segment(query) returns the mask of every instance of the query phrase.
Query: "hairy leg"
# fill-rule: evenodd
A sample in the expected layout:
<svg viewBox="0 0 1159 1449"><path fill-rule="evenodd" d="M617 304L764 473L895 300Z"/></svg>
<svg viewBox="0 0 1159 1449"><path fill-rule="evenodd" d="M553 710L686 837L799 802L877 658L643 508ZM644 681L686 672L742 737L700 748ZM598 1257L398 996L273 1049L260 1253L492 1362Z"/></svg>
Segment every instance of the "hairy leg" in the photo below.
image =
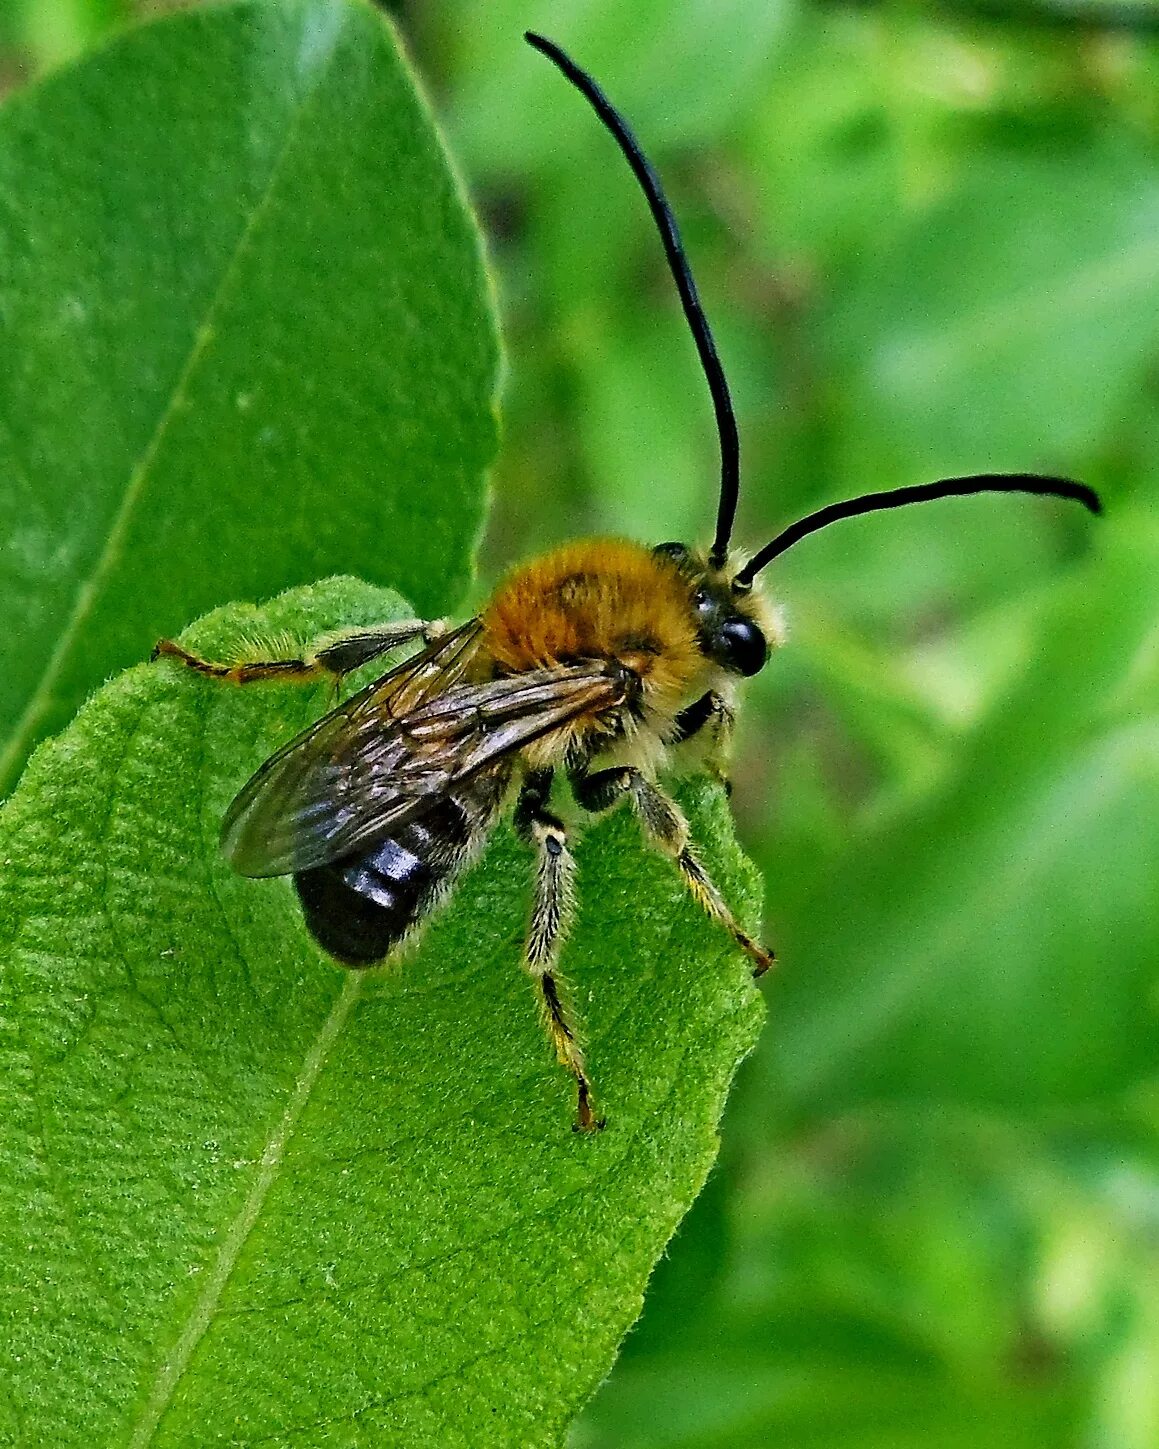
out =
<svg viewBox="0 0 1159 1449"><path fill-rule="evenodd" d="M774 962L775 956L743 931L692 847L687 821L675 802L634 767L618 767L591 773L572 771L570 778L577 802L584 808L596 812L606 810L626 796L631 800L647 841L673 861L686 888L707 915L728 931L753 962L753 977L761 977Z"/></svg>
<svg viewBox="0 0 1159 1449"><path fill-rule="evenodd" d="M675 721L675 733L671 742L678 745L707 731L710 737L710 743L705 758L705 768L731 794L732 785L724 767L735 723L734 711L726 699L714 691L708 691L679 713Z"/></svg>
<svg viewBox="0 0 1159 1449"><path fill-rule="evenodd" d="M545 770L529 774L521 790L513 821L518 832L535 848L536 856L533 902L525 949L524 966L537 986L544 1025L560 1063L573 1075L577 1088L576 1131L600 1131L605 1122L593 1115L590 1086L581 1045L562 992L556 965L571 921L574 904L574 864L563 823L546 808L553 771Z"/></svg>
<svg viewBox="0 0 1159 1449"><path fill-rule="evenodd" d="M171 657L202 674L236 684L243 684L274 679L304 683L324 679L338 680L375 658L420 637L429 643L444 630L441 622L403 620L368 629L348 631L323 637L316 646L299 657L280 659L242 659L229 664L204 660L169 639L159 640L150 658Z"/></svg>

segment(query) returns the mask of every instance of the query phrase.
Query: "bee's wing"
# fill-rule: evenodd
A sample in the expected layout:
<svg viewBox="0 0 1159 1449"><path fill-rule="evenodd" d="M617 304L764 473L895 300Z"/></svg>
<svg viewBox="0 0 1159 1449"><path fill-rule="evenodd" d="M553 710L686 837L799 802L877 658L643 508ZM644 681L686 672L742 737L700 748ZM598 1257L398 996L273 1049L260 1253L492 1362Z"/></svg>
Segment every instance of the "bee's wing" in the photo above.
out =
<svg viewBox="0 0 1159 1449"><path fill-rule="evenodd" d="M499 765L521 747L583 715L596 715L625 703L626 687L619 667L594 662L534 671L481 683L450 682L449 687L425 691L404 714L390 708L395 693L381 709L374 696L393 676L333 712L269 761L239 794L226 816L222 834L223 851L241 873L256 876L296 873L348 857L436 804L461 783Z"/></svg>
<svg viewBox="0 0 1159 1449"><path fill-rule="evenodd" d="M389 732L396 722L459 679L478 647L481 625L475 618L437 640L323 716L270 757L234 798L222 822L221 850L241 873L256 876L283 874L306 868L297 862L314 836L314 851L322 847L326 831L335 829L347 787L341 785L341 759L350 745L367 735ZM312 809L317 816L316 830L302 812Z"/></svg>

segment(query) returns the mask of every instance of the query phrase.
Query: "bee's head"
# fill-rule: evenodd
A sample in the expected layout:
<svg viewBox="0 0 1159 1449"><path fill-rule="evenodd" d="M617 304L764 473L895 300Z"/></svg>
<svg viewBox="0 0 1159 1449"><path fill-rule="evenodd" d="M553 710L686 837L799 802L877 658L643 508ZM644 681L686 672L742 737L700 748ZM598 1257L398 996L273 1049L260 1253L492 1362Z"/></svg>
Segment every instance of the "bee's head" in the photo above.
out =
<svg viewBox="0 0 1159 1449"><path fill-rule="evenodd" d="M653 553L671 560L687 584L699 643L705 656L727 672L746 677L756 675L767 662L770 650L780 642L780 631L762 596L750 586L736 586L734 569L715 565L709 557L696 553L679 542L657 545Z"/></svg>

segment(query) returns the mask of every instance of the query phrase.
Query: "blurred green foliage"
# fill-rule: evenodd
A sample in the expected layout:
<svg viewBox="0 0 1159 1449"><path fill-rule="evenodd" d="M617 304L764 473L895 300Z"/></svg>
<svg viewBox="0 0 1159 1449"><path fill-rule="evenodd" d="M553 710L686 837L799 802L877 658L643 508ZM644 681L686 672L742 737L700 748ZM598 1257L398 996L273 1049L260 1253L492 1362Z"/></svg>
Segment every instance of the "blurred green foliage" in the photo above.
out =
<svg viewBox="0 0 1159 1449"><path fill-rule="evenodd" d="M656 1274L643 1320L574 1435L575 1447L795 1445L848 1449L1051 1446L1144 1449L1159 1443L1159 890L1159 59L1149 7L1087 9L1024 6L988 23L952 7L774 4L464 1L404 7L400 16L488 228L499 278L510 371L482 589L506 561L580 531L630 531L646 538L703 537L712 523L715 447L707 401L646 214L611 144L518 33L541 27L590 65L633 119L670 189L738 400L746 467L740 538L755 545L807 507L850 493L958 471L1036 469L1079 476L1105 491L1106 520L1033 500L966 500L849 523L803 545L770 572L790 619L790 646L752 686L735 768L735 814L767 877L767 933L782 952L770 1023L729 1109L723 1162ZM38 37L62 0L30 0L6 25L10 75L58 58ZM75 44L88 43L110 12L72 0Z"/></svg>

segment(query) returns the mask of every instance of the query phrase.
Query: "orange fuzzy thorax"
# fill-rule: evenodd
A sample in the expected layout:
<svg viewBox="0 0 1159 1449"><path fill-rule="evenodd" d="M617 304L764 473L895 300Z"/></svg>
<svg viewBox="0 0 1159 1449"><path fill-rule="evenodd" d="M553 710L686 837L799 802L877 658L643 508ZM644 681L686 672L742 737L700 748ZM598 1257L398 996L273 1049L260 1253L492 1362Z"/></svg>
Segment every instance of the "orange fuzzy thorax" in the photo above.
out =
<svg viewBox="0 0 1159 1449"><path fill-rule="evenodd" d="M688 585L671 562L640 544L615 538L574 542L515 569L500 585L483 615L487 651L502 672L517 672L585 659L615 658L635 672L643 682L645 704L664 713L675 712L697 686L708 665L698 645Z"/></svg>

